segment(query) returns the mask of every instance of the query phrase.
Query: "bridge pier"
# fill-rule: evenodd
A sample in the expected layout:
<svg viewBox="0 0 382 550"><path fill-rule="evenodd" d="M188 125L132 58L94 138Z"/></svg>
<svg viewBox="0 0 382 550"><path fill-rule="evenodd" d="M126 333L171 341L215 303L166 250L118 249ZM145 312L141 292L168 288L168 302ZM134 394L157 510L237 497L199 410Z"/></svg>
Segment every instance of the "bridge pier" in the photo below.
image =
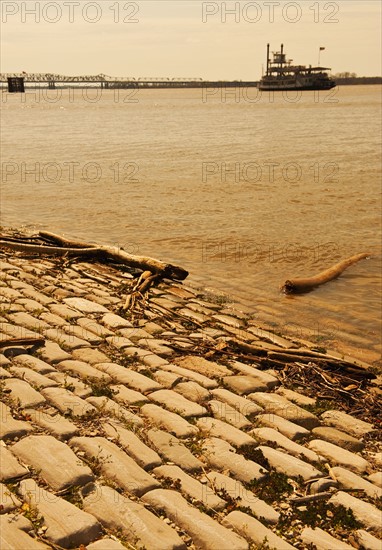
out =
<svg viewBox="0 0 382 550"><path fill-rule="evenodd" d="M8 92L11 93L25 93L24 80L24 78L20 77L8 77L7 82L8 80Z"/></svg>

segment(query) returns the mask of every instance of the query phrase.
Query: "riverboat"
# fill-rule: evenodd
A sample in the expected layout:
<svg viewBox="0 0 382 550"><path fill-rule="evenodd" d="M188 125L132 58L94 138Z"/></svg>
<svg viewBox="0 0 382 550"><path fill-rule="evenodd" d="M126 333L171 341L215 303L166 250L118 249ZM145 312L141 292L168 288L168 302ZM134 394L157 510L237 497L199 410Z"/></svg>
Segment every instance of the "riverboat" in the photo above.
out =
<svg viewBox="0 0 382 550"><path fill-rule="evenodd" d="M299 90L327 90L336 86L336 82L327 73L332 69L318 66L293 65L291 59L287 60L283 44L281 44L281 50L277 52L272 52L274 58L270 59L270 45L267 43L267 58L266 73L261 79L258 86L259 90L268 91Z"/></svg>

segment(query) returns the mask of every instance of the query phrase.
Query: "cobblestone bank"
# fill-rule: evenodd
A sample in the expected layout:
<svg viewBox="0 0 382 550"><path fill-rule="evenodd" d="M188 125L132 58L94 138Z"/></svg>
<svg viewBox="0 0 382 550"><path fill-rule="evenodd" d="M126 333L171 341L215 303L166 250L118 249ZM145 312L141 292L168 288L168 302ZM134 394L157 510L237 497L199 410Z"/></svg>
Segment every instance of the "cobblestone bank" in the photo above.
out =
<svg viewBox="0 0 382 550"><path fill-rule="evenodd" d="M20 550L56 548L99 550L138 549L154 550L197 549L234 550L253 548L381 549L382 451L378 418L374 424L348 414L337 401L322 402L305 387L285 388L279 372L226 349L225 342L233 336L260 349L282 352L295 349L302 353L313 347L307 342L291 341L248 324L246 315L186 285L161 281L134 312L123 312L121 307L134 274L95 264L24 258L2 254L0 265L0 343L13 338L44 337L44 346L10 345L0 348L1 425L0 548ZM367 385L368 392L381 393L379 376ZM298 363L310 362L309 354L299 353Z"/></svg>

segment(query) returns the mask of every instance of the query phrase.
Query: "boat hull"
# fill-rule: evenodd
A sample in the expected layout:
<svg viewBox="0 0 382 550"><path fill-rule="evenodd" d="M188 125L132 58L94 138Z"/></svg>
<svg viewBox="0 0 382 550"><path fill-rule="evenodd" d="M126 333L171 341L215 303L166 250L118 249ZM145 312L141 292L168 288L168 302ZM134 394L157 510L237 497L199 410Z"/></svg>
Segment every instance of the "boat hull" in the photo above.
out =
<svg viewBox="0 0 382 550"><path fill-rule="evenodd" d="M323 84L316 85L312 85L298 86L300 85L292 86L284 86L266 85L259 83L258 89L262 91L293 91L322 90L322 91L326 90L330 90L336 86L336 82L330 82L329 84L321 85Z"/></svg>

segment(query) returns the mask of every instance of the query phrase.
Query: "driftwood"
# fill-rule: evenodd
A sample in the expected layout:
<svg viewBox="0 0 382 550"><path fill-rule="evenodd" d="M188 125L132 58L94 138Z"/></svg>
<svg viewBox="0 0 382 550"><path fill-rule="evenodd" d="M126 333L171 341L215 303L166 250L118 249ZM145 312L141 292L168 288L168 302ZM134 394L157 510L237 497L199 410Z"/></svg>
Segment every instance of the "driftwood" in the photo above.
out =
<svg viewBox="0 0 382 550"><path fill-rule="evenodd" d="M370 256L370 253L361 253L346 259L340 262L328 269L321 272L315 276L306 278L298 278L287 280L282 287L281 290L288 294L295 293L302 293L310 291L317 287L338 277L347 268L357 262Z"/></svg>
<svg viewBox="0 0 382 550"><path fill-rule="evenodd" d="M23 252L29 254L36 254L48 256L55 256L68 257L82 259L93 259L101 261L113 261L130 267L152 272L159 275L164 278L183 280L188 276L188 272L183 268L148 257L132 255L117 247L103 246L98 246L78 241L73 241L65 239L61 236L46 232L40 232L40 236L46 241L53 242L60 246L55 246L32 244L26 244L22 242L12 242L5 239L0 240L0 248Z"/></svg>
<svg viewBox="0 0 382 550"><path fill-rule="evenodd" d="M44 344L45 342L45 338L32 337L30 338L11 338L3 340L0 341L0 349L15 346L40 346Z"/></svg>

